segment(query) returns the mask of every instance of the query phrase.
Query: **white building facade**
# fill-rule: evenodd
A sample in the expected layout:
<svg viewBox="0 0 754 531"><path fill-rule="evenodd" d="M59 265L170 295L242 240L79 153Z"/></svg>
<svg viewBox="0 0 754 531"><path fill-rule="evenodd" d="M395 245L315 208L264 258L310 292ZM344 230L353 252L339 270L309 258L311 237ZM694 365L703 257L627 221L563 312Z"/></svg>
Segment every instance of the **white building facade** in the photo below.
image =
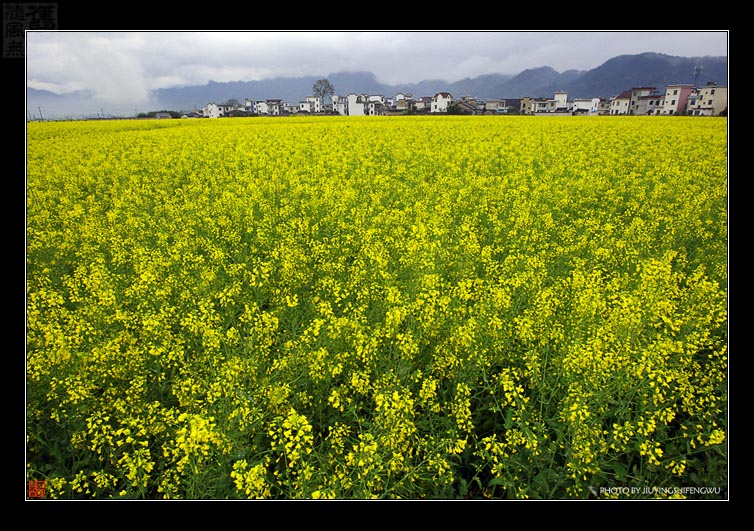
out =
<svg viewBox="0 0 754 531"><path fill-rule="evenodd" d="M663 106L659 114L670 115L684 113L687 107L688 98L694 89L693 85L683 84L667 85L663 100Z"/></svg>
<svg viewBox="0 0 754 531"><path fill-rule="evenodd" d="M224 105L220 105L213 103L208 103L207 106L202 109L202 113L204 117L213 118L218 118L225 115L228 111L228 107Z"/></svg>
<svg viewBox="0 0 754 531"><path fill-rule="evenodd" d="M448 107L453 100L452 94L445 92L441 92L434 95L432 100L431 107L431 113L443 113L448 111Z"/></svg>
<svg viewBox="0 0 754 531"><path fill-rule="evenodd" d="M613 97L610 102L610 109L609 113L612 115L622 115L629 114L629 110L631 98L631 94L630 91L624 91L617 96Z"/></svg>
<svg viewBox="0 0 754 531"><path fill-rule="evenodd" d="M693 92L688 96L687 113L696 116L718 116L727 111L728 103L728 93L727 86L723 86L712 83L710 83Z"/></svg>
<svg viewBox="0 0 754 531"><path fill-rule="evenodd" d="M347 110L348 112L347 105L348 107L347 97L334 95L332 98L332 107L333 113L335 113L343 116L347 115Z"/></svg>
<svg viewBox="0 0 754 531"><path fill-rule="evenodd" d="M575 99L572 103L572 112L575 114L582 114L595 115L600 112L600 98L584 98L582 99Z"/></svg>
<svg viewBox="0 0 754 531"><path fill-rule="evenodd" d="M352 94L347 95L347 102L346 115L351 116L362 116L366 115L366 102L367 98L363 95L359 94Z"/></svg>
<svg viewBox="0 0 754 531"><path fill-rule="evenodd" d="M323 110L323 102L321 97L315 96L307 96L305 101L307 104L307 108L308 112L317 113L321 113Z"/></svg>

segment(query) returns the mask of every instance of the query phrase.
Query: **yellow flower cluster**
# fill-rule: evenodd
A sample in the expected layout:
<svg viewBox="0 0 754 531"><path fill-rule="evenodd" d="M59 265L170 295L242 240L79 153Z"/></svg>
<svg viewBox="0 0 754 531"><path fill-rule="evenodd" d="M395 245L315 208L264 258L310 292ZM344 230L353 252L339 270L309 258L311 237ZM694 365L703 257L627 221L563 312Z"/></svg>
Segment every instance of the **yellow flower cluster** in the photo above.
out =
<svg viewBox="0 0 754 531"><path fill-rule="evenodd" d="M312 428L305 416L298 414L292 407L286 417L276 417L268 431L268 433L272 440L272 449L280 454L278 460L285 467L294 471L299 467L299 463L309 455L312 451L313 436L311 434Z"/></svg>
<svg viewBox="0 0 754 531"><path fill-rule="evenodd" d="M246 460L240 460L233 464L233 470L230 474L238 491L243 493L244 496L249 499L263 499L271 497L270 485L266 479L267 468L269 465L269 459L266 460L250 467Z"/></svg>

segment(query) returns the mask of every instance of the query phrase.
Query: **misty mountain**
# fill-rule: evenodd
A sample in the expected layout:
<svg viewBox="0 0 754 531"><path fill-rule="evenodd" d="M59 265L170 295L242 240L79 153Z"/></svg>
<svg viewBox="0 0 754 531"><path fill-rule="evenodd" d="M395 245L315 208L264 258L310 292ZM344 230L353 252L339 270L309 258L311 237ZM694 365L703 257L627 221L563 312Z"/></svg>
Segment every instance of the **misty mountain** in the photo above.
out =
<svg viewBox="0 0 754 531"><path fill-rule="evenodd" d="M497 97L519 98L529 96L540 97L538 96L552 95L543 92L543 88L557 85L560 81L562 75L550 67L539 67L541 68L528 69L522 72L508 81L495 88L501 94Z"/></svg>
<svg viewBox="0 0 754 531"><path fill-rule="evenodd" d="M728 72L727 57L678 57L655 53L644 53L636 55L624 55L613 58L594 69L590 70L558 87L551 85L543 88L546 94L551 94L555 90L566 90L571 98L581 98L598 97L609 98L633 87L644 86L653 86L662 92L667 85L680 83L695 84L694 73L697 66L701 69L695 83L699 87L711 81L723 85L728 85Z"/></svg>
<svg viewBox="0 0 754 531"><path fill-rule="evenodd" d="M686 58L654 53L644 53L635 55L624 55L613 58L593 69L584 71L570 70L559 72L548 66L524 70L517 75L489 74L450 83L442 80L427 80L417 83L392 85L381 83L372 72L340 72L327 75L242 82L213 83L203 86L158 90L156 95L166 108L189 109L212 101L219 103L234 98L241 100L245 98L256 99L278 98L291 102L301 101L310 94L312 86L317 79L325 76L334 87L337 94L362 93L392 96L399 92L410 93L416 98L446 91L457 97L468 95L489 99L494 98L551 97L554 92L562 90L568 92L570 98L582 98L601 97L607 99L635 86L654 86L661 91L671 83L693 83L695 67L702 67L696 83L703 86L708 80L727 85L727 57Z"/></svg>
<svg viewBox="0 0 754 531"><path fill-rule="evenodd" d="M416 98L446 91L457 97L469 95L485 99L499 98L550 97L556 91L567 91L570 99L598 97L608 99L635 86L653 86L662 92L668 84L694 82L695 69L700 68L696 81L699 86L711 81L727 85L727 57L680 57L654 53L642 54L616 56L594 69L583 71L569 70L561 73L548 66L528 69L516 75L490 74L449 82L438 80L425 80L418 83L391 85L380 82L372 72L341 72L320 76L282 77L255 81L209 82L204 85L177 87L157 90L152 95L149 109L140 104L139 111L166 109L185 110L200 109L210 102L223 103L232 98L242 101L246 98L254 100L275 99L295 103L312 94L312 87L318 79L327 78L340 96L350 93L380 94L391 97L400 92L410 93ZM27 92L27 113L36 116L40 107L44 117L99 114L103 106L105 114L133 115L135 109L109 105L101 106L89 93L83 92L61 95L29 88Z"/></svg>
<svg viewBox="0 0 754 531"><path fill-rule="evenodd" d="M44 118L57 117L67 114L76 114L85 112L95 114L100 110L92 103L92 94L87 91L80 91L69 93L62 95L54 93L50 91L27 88L27 115L31 115L34 119ZM65 112L69 109L73 110L69 112Z"/></svg>

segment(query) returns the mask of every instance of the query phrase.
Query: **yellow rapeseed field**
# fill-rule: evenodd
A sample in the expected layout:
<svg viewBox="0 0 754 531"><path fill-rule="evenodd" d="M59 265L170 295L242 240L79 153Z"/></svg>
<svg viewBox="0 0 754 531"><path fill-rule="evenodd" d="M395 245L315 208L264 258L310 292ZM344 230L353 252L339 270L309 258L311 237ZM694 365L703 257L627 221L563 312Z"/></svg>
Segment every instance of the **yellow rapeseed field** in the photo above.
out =
<svg viewBox="0 0 754 531"><path fill-rule="evenodd" d="M27 480L44 481L49 498L311 499L620 498L725 498L727 494L727 120L686 117L406 117L303 117L29 123L27 131L26 318Z"/></svg>

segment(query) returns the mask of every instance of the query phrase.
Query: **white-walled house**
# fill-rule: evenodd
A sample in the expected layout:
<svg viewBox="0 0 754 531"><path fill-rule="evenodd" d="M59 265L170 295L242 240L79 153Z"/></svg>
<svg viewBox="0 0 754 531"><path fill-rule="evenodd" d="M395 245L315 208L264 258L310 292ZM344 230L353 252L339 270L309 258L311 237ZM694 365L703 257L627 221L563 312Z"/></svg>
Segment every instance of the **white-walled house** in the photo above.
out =
<svg viewBox="0 0 754 531"><path fill-rule="evenodd" d="M219 105L212 102L207 104L207 106L202 109L202 113L204 117L213 118L218 118L225 115L229 110L228 106L223 105Z"/></svg>
<svg viewBox="0 0 754 531"><path fill-rule="evenodd" d="M629 114L640 114L640 108L641 104L640 99L646 96L656 96L658 95L656 87L635 87L631 89L631 99L629 107Z"/></svg>
<svg viewBox="0 0 754 531"><path fill-rule="evenodd" d="M305 100L307 106L308 112L319 113L323 111L323 102L321 97L315 96L307 96Z"/></svg>
<svg viewBox="0 0 754 531"><path fill-rule="evenodd" d="M659 95L655 87L633 87L632 89L624 91L617 96L611 98L610 111L610 115L629 115L646 114L649 107L649 100L653 101L652 107L656 106L656 100L662 99L662 95Z"/></svg>
<svg viewBox="0 0 754 531"><path fill-rule="evenodd" d="M573 100L572 105L572 112L575 114L582 114L595 115L600 113L600 106L601 98L578 98Z"/></svg>
<svg viewBox="0 0 754 531"><path fill-rule="evenodd" d="M434 95L432 99L431 108L431 113L440 113L447 112L448 107L453 100L453 98L451 94L447 92L439 92Z"/></svg>
<svg viewBox="0 0 754 531"><path fill-rule="evenodd" d="M348 101L346 96L342 96L332 95L332 109L334 113L344 116L348 114Z"/></svg>
<svg viewBox="0 0 754 531"><path fill-rule="evenodd" d="M507 113L508 109L507 100L503 99L488 99L485 103L484 110L490 112L503 113Z"/></svg>
<svg viewBox="0 0 754 531"><path fill-rule="evenodd" d="M629 109L631 98L631 92L627 90L622 92L618 95L610 99L610 109L609 113L612 115L624 115L629 114Z"/></svg>
<svg viewBox="0 0 754 531"><path fill-rule="evenodd" d="M570 111L570 108L567 97L567 92L560 91L554 93L553 103L555 112Z"/></svg>
<svg viewBox="0 0 754 531"><path fill-rule="evenodd" d="M306 102L292 103L283 102L281 111L287 113L291 114L295 114L300 112L304 110L302 106Z"/></svg>
<svg viewBox="0 0 754 531"><path fill-rule="evenodd" d="M664 102L664 97L659 94L652 94L639 97L635 107L633 110L633 114L638 115L656 115L662 113Z"/></svg>
<svg viewBox="0 0 754 531"><path fill-rule="evenodd" d="M687 111L688 114L698 116L718 116L727 111L728 104L727 91L727 86L719 85L711 82L706 85L699 88L690 94L688 98Z"/></svg>
<svg viewBox="0 0 754 531"><path fill-rule="evenodd" d="M386 112L387 105L380 100L371 100L366 103L365 113L370 116L384 115Z"/></svg>
<svg viewBox="0 0 754 531"><path fill-rule="evenodd" d="M395 99L392 107L396 110L404 111L412 108L414 102L412 98L404 97L400 97L402 98Z"/></svg>
<svg viewBox="0 0 754 531"><path fill-rule="evenodd" d="M549 114L556 113L558 114L571 113L572 104L568 100L567 92L560 91L554 93L554 98L538 98L526 97L521 99L520 104L520 114Z"/></svg>
<svg viewBox="0 0 754 531"><path fill-rule="evenodd" d="M688 99L689 95L693 92L695 86L688 84L674 84L666 87L663 106L660 113L664 115L670 115L682 113L686 111Z"/></svg>
<svg viewBox="0 0 754 531"><path fill-rule="evenodd" d="M431 109L432 99L434 98L427 96L422 96L414 101L413 105L416 110L422 110Z"/></svg>
<svg viewBox="0 0 754 531"><path fill-rule="evenodd" d="M274 115L280 115L283 110L283 104L282 100L278 99L266 99L267 110L267 114Z"/></svg>
<svg viewBox="0 0 754 531"><path fill-rule="evenodd" d="M347 103L346 114L349 116L363 116L366 114L366 110L365 106L367 98L363 95L350 93L347 97Z"/></svg>

